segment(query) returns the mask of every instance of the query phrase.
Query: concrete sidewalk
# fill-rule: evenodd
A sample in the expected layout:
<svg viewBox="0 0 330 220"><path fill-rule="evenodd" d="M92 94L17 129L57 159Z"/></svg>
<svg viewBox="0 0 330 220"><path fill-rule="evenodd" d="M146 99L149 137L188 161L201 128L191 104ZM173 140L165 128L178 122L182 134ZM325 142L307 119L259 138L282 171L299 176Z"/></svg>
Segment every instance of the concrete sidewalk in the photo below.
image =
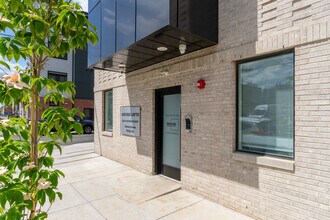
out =
<svg viewBox="0 0 330 220"><path fill-rule="evenodd" d="M85 220L111 219L115 220L156 219L201 219L240 220L250 220L252 219L212 202L180 189L180 184L176 182L160 176L150 176L139 172L119 163L109 160L94 153L93 147L93 143L80 143L78 144L68 145L63 147L63 156L56 155L55 158L56 163L55 168L62 170L66 174L66 178L61 180L59 187L63 195L63 200L59 200L52 205L49 212L49 219L64 220Z"/></svg>

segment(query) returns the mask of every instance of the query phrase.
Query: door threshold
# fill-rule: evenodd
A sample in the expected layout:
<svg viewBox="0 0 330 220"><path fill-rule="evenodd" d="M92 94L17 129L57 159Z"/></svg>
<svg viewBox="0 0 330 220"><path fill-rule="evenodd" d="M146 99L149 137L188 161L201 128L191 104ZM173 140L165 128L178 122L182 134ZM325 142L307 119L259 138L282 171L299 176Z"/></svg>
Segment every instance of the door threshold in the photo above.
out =
<svg viewBox="0 0 330 220"><path fill-rule="evenodd" d="M182 184L181 183L181 181L171 178L162 174L159 174L157 175L165 178L174 182Z"/></svg>

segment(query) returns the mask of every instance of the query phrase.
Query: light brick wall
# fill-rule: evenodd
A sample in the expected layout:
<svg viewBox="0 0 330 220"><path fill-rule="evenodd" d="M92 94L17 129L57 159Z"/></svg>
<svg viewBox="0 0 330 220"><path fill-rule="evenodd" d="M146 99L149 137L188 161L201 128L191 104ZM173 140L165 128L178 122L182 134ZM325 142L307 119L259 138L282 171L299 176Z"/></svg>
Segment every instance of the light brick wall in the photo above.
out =
<svg viewBox="0 0 330 220"><path fill-rule="evenodd" d="M103 71L95 71L95 148L98 153L131 166L146 173L153 173L155 160L154 151L154 110L155 102L154 93L155 89L181 85L181 100L182 122L185 115L193 115L193 132L189 135L182 129L181 137L182 169L182 187L258 219L330 219L330 213L330 10L330 1L326 0L313 1L307 0L243 0L239 1L221 0L219 6L219 42L217 46L190 54L125 75ZM291 48L295 51L295 169L290 171L234 160L233 155L236 148L236 65L235 61ZM120 106L141 106L141 137L136 138L120 136ZM103 91L113 87L114 111L114 129L112 134L102 132L103 118ZM196 87L196 80L204 78L207 84L205 89L199 91ZM170 73L166 76L161 75L160 71L165 69Z"/></svg>

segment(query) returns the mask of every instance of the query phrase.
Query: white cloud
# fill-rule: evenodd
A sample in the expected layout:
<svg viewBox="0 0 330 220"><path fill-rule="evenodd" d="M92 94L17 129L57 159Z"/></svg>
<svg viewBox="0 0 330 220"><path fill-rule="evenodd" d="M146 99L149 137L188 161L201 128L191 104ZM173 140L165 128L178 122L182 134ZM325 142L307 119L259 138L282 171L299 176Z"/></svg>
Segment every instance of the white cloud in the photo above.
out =
<svg viewBox="0 0 330 220"><path fill-rule="evenodd" d="M88 0L74 0L74 2L76 2L80 4L83 10L83 11L88 12Z"/></svg>

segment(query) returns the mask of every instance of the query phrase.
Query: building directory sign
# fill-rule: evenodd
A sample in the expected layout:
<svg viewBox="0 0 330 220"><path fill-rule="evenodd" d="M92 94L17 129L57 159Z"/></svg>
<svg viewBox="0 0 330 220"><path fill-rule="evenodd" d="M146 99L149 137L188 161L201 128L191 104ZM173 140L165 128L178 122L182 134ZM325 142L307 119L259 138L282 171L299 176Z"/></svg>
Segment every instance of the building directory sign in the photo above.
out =
<svg viewBox="0 0 330 220"><path fill-rule="evenodd" d="M121 114L121 134L129 136L137 137L140 136L140 107L136 107L126 106L125 107L121 107L121 111L120 116Z"/></svg>

